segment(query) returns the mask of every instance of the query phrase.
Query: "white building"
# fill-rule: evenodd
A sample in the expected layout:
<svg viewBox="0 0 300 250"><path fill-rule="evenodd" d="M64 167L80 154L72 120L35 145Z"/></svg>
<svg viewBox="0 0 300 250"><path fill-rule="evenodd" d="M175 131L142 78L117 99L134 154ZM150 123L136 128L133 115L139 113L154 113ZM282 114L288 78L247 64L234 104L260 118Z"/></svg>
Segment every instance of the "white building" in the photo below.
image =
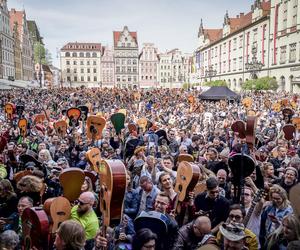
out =
<svg viewBox="0 0 300 250"><path fill-rule="evenodd" d="M7 6L7 0L0 0L0 39L1 57L1 61L0 66L1 64L0 73L0 78L2 78L6 79L11 78L9 79L15 78L14 54L14 42L11 31L10 26L10 19L9 12Z"/></svg>
<svg viewBox="0 0 300 250"><path fill-rule="evenodd" d="M165 52L167 53L160 53L159 56L158 76L160 87L169 88L173 87L172 86L172 76L171 78L172 72L172 68L171 70L172 64L172 53L171 53Z"/></svg>
<svg viewBox="0 0 300 250"><path fill-rule="evenodd" d="M276 78L280 86L280 90L295 91L299 91L297 77L300 73L300 42L300 5L298 0L291 0L283 1L275 0L267 1L255 0L251 7L251 11L247 14L241 13L232 19L226 12L222 29L204 29L202 21L198 32L199 46L195 54L196 60L198 64L198 76L202 82L213 80L225 80L232 89L240 90L241 84L252 77L262 77L267 76ZM260 70L251 75L246 66L248 62L251 63L255 60L263 65ZM216 71L214 75L212 71Z"/></svg>
<svg viewBox="0 0 300 250"><path fill-rule="evenodd" d="M127 26L124 26L123 31L113 31L114 45L115 69L115 75L116 87L123 88L127 88L131 89L139 86L139 78L138 76L139 72L138 65L139 67L138 60L139 53L138 51L138 47L137 32L130 32Z"/></svg>
<svg viewBox="0 0 300 250"><path fill-rule="evenodd" d="M142 45L144 46L143 47L139 57L139 69L140 87L142 88L146 88L157 87L158 85L158 81L157 74L159 59L157 51L157 49L155 48L153 43L146 43Z"/></svg>
<svg viewBox="0 0 300 250"><path fill-rule="evenodd" d="M108 46L104 46L106 47L102 47L102 51L101 68L102 73L101 74L102 78L102 82L101 82L103 87L114 87L115 80L114 73L115 68L114 59L114 53L113 49Z"/></svg>
<svg viewBox="0 0 300 250"><path fill-rule="evenodd" d="M67 86L76 87L83 85L87 87L99 87L101 84L101 57L102 51L100 43L80 43L77 42L73 43L69 43L64 46L63 47L60 52L61 66L61 70L63 86Z"/></svg>

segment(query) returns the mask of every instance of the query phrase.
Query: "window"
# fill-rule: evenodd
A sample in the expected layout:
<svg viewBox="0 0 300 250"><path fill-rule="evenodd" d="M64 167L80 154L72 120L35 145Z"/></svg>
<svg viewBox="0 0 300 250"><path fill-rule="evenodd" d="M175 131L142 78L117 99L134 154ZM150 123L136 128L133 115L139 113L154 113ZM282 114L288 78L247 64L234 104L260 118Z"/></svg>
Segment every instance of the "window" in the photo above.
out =
<svg viewBox="0 0 300 250"><path fill-rule="evenodd" d="M257 28L253 30L253 41L256 42L257 40Z"/></svg>
<svg viewBox="0 0 300 250"><path fill-rule="evenodd" d="M120 71L120 67L118 65L116 68L116 72L119 73Z"/></svg>
<svg viewBox="0 0 300 250"><path fill-rule="evenodd" d="M80 52L79 55L79 57L84 57L84 53L82 52Z"/></svg>
<svg viewBox="0 0 300 250"><path fill-rule="evenodd" d="M286 46L282 46L281 48L280 46L280 63L283 64L286 62Z"/></svg>
<svg viewBox="0 0 300 250"><path fill-rule="evenodd" d="M67 79L68 82L71 82L71 77L68 76Z"/></svg>
<svg viewBox="0 0 300 250"><path fill-rule="evenodd" d="M242 57L239 57L239 70L242 70L243 62Z"/></svg>
<svg viewBox="0 0 300 250"><path fill-rule="evenodd" d="M87 65L90 65L90 61L87 61Z"/></svg>
<svg viewBox="0 0 300 250"><path fill-rule="evenodd" d="M93 61L93 65L96 65L98 63L95 61Z"/></svg>
<svg viewBox="0 0 300 250"><path fill-rule="evenodd" d="M95 67L93 70L93 73L97 73L97 69Z"/></svg>
<svg viewBox="0 0 300 250"><path fill-rule="evenodd" d="M75 72L73 73L77 73L77 69L75 67L73 71Z"/></svg>
<svg viewBox="0 0 300 250"><path fill-rule="evenodd" d="M239 48L242 48L243 44L243 36L241 36L243 35L239 36Z"/></svg>
<svg viewBox="0 0 300 250"><path fill-rule="evenodd" d="M75 52L73 52L72 55L72 57L77 57L77 53Z"/></svg>
<svg viewBox="0 0 300 250"><path fill-rule="evenodd" d="M80 61L80 65L84 65L84 62L82 61Z"/></svg>
<svg viewBox="0 0 300 250"><path fill-rule="evenodd" d="M90 80L90 76L88 76L87 79L88 83Z"/></svg>
<svg viewBox="0 0 300 250"><path fill-rule="evenodd" d="M67 73L70 73L70 68L67 68Z"/></svg>
<svg viewBox="0 0 300 250"><path fill-rule="evenodd" d="M97 53L95 52L93 52L92 55L92 57L97 57Z"/></svg>
<svg viewBox="0 0 300 250"><path fill-rule="evenodd" d="M290 44L289 60L289 62L295 62L296 60L296 43L292 43L294 44Z"/></svg>
<svg viewBox="0 0 300 250"><path fill-rule="evenodd" d="M77 61L73 61L73 65L77 65Z"/></svg>
<svg viewBox="0 0 300 250"><path fill-rule="evenodd" d="M128 73L131 73L131 67L128 67L127 69ZM142 71L144 70L142 69L141 69Z"/></svg>
<svg viewBox="0 0 300 250"><path fill-rule="evenodd" d="M66 52L65 55L65 57L70 57L70 52Z"/></svg>
<svg viewBox="0 0 300 250"><path fill-rule="evenodd" d="M119 65L120 63L120 59L116 59L116 64Z"/></svg>
<svg viewBox="0 0 300 250"><path fill-rule="evenodd" d="M66 61L66 65L70 65L70 61Z"/></svg>
<svg viewBox="0 0 300 250"><path fill-rule="evenodd" d="M90 57L90 53L88 51L86 54L86 57Z"/></svg>
<svg viewBox="0 0 300 250"><path fill-rule="evenodd" d="M121 72L126 72L126 68L127 67L123 66L122 65Z"/></svg>
<svg viewBox="0 0 300 250"><path fill-rule="evenodd" d="M233 71L236 71L236 58L234 58L233 61Z"/></svg>
<svg viewBox="0 0 300 250"><path fill-rule="evenodd" d="M84 77L82 75L81 77L81 81L83 82L84 81Z"/></svg>
<svg viewBox="0 0 300 250"><path fill-rule="evenodd" d="M77 82L77 76L74 76L74 81ZM75 73L75 72L74 71L74 73Z"/></svg>
<svg viewBox="0 0 300 250"><path fill-rule="evenodd" d="M128 59L127 64L130 65L131 65L131 61L132 60Z"/></svg>
<svg viewBox="0 0 300 250"><path fill-rule="evenodd" d="M133 67L133 72L136 73L137 72L137 68L135 67Z"/></svg>
<svg viewBox="0 0 300 250"><path fill-rule="evenodd" d="M87 69L87 73L91 73L91 70L89 69Z"/></svg>
<svg viewBox="0 0 300 250"><path fill-rule="evenodd" d="M236 50L237 46L237 38L234 38L233 41L233 50Z"/></svg>
<svg viewBox="0 0 300 250"><path fill-rule="evenodd" d="M97 78L98 77L94 76L94 82L97 82Z"/></svg>
<svg viewBox="0 0 300 250"><path fill-rule="evenodd" d="M137 64L137 60L135 59L133 59L133 64L136 65Z"/></svg>
<svg viewBox="0 0 300 250"><path fill-rule="evenodd" d="M82 73L84 73L84 69L82 67L81 72Z"/></svg>

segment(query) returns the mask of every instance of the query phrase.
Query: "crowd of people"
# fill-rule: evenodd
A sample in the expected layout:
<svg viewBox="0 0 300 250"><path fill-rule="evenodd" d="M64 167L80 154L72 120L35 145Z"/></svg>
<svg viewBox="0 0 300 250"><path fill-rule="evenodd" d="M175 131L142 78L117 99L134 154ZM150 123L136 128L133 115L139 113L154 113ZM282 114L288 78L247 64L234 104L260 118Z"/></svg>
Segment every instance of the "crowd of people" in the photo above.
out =
<svg viewBox="0 0 300 250"><path fill-rule="evenodd" d="M126 168L126 189L122 210L121 220L107 228L104 235L100 204L101 197L99 175L94 179L87 175L81 188L81 193L72 206L69 219L61 223L48 249L66 250L97 249L159 250L166 249L180 250L211 249L239 250L272 249L300 249L300 222L297 212L298 204L290 201L290 191L299 181L300 159L299 134L296 128L292 139L287 140L282 130L287 121L281 112L285 106L292 110L291 118L299 116L299 97L288 93L258 92L242 93L240 100L205 101L198 99L200 90L164 89L142 90L63 88L64 89L41 90L37 89L0 91L0 233L0 249L22 249L26 243L22 226L22 213L28 209L43 206L47 199L62 196L64 192L58 177L65 169L76 168L92 172L93 168L85 153L93 147L99 148L102 160L113 159L121 160ZM58 120L67 120L66 110L82 105L87 106L91 115L102 115L107 121L100 140L92 140L86 137L85 123L81 121L75 126L70 126L64 136L60 135L53 125ZM189 163L199 168L200 172L196 187L188 192L183 202L178 202L179 191L175 189L178 168L182 162L180 156L189 156ZM236 154L247 154L256 165L249 176L241 176L239 186L242 191L236 198L236 185L231 181L234 177L229 162ZM237 120L246 121L249 114L257 117L254 148L249 149L246 138L230 127ZM126 113L124 128L118 134L110 119L111 115L125 109ZM22 114L15 113L10 120L5 111L7 102L24 107ZM136 124L140 118L146 118L148 122L144 129L139 128L135 131L128 129L128 124ZM18 126L18 121L24 117L28 123L25 135ZM46 118L37 122L35 116L43 113ZM22 171L27 171L25 176L15 178ZM128 146L131 139L135 139L138 143ZM251 98L251 103L246 104L241 101ZM281 107L275 109L272 103L278 103ZM37 159L32 160L32 153L37 154ZM166 132L158 134L158 130ZM159 225L165 226L163 231ZM143 224L142 218L147 218Z"/></svg>

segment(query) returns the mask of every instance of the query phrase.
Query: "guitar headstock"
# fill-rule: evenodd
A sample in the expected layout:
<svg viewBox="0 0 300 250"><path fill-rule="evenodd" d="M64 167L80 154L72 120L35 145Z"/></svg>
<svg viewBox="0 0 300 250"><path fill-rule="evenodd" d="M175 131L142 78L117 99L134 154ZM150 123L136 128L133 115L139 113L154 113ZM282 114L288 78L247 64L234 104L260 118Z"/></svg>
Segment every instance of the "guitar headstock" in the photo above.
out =
<svg viewBox="0 0 300 250"><path fill-rule="evenodd" d="M5 112L7 116L8 119L12 120L13 118L13 116L15 112L15 105L12 103L7 103L5 106Z"/></svg>
<svg viewBox="0 0 300 250"><path fill-rule="evenodd" d="M27 121L25 118L21 118L18 122L18 126L20 130L20 135L21 133L22 137L25 137L26 135L28 122Z"/></svg>

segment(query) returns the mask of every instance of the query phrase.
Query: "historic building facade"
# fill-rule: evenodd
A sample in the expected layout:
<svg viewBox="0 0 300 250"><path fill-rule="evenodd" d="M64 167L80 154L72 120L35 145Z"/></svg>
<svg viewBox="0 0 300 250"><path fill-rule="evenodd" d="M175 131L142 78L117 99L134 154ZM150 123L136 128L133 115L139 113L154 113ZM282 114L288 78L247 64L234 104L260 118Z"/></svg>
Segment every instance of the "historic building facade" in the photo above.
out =
<svg viewBox="0 0 300 250"><path fill-rule="evenodd" d="M157 79L158 68L159 58L158 53L156 48L155 48L153 43L144 43L143 47L139 56L139 77L140 87L142 88L146 88L157 87L158 85L158 77Z"/></svg>
<svg viewBox="0 0 300 250"><path fill-rule="evenodd" d="M24 79L22 77L23 70L22 69L22 53L20 37L18 31L18 24L16 21L13 26L13 30L14 48L14 58L15 74L15 78L16 80L20 80Z"/></svg>
<svg viewBox="0 0 300 250"><path fill-rule="evenodd" d="M108 46L103 46L102 49L101 69L102 73L101 74L102 78L101 82L103 87L114 87L115 81L114 72L115 68L114 61L114 53L113 49Z"/></svg>
<svg viewBox="0 0 300 250"><path fill-rule="evenodd" d="M26 81L30 81L32 80L34 75L33 54L33 44L29 31L25 11L16 11L15 9L11 9L10 13L9 11L11 27L16 23L18 23L18 31L21 45L22 55L22 80Z"/></svg>
<svg viewBox="0 0 300 250"><path fill-rule="evenodd" d="M0 74L0 78L9 79L14 79L15 77L14 55L14 41L12 35L12 31L10 25L10 19L9 12L7 6L7 0L0 0L0 18L1 22L0 29L0 40L1 44L0 45L1 53Z"/></svg>
<svg viewBox="0 0 300 250"><path fill-rule="evenodd" d="M232 19L226 12L222 29L205 29L202 20L200 25L198 34L199 42L199 46L195 53L195 60L197 64L197 70L198 78L203 82L213 80L225 80L232 89L239 90L243 82L254 77L262 77L267 76L276 78L279 84L280 90L293 91L299 91L300 78L300 66L299 62L300 58L300 3L296 0L281 1L277 0L264 1L260 0L255 0L251 7L251 11L245 14L241 13ZM260 64L261 68L255 72L250 70L254 63Z"/></svg>
<svg viewBox="0 0 300 250"><path fill-rule="evenodd" d="M139 86L139 71L138 67L139 65L138 60L139 54L138 47L137 32L130 32L127 26L125 26L122 31L114 31L113 34L114 46L115 68L115 79L116 87L127 88L131 89Z"/></svg>
<svg viewBox="0 0 300 250"><path fill-rule="evenodd" d="M72 86L72 87L84 85L88 87L99 87L101 84L101 58L102 48L100 43L76 43L69 43L64 46L63 47L60 52L62 80L65 86Z"/></svg>

